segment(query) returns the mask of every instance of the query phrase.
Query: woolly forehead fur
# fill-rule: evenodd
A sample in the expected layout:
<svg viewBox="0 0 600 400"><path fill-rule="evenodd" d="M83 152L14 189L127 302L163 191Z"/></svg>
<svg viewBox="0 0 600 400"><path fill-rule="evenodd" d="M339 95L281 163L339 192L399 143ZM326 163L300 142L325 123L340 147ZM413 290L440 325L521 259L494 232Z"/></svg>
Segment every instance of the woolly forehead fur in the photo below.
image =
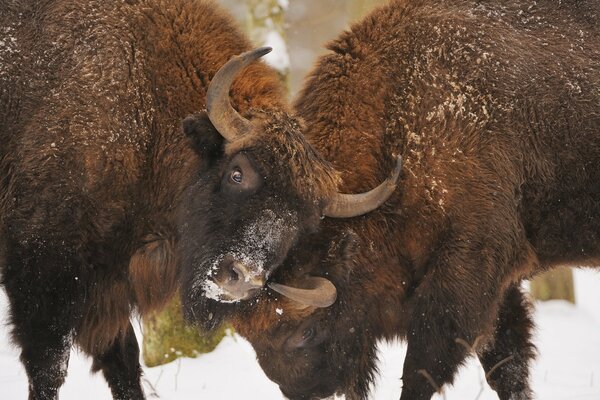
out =
<svg viewBox="0 0 600 400"><path fill-rule="evenodd" d="M319 201L337 192L340 181L340 174L318 152L306 139L302 133L303 129L303 122L283 111L271 110L267 111L254 109L249 112L253 126L253 131L237 140L229 143L225 146L225 152L228 158L243 150L247 150L251 152L268 172L273 173L284 185L291 185L294 191L305 200Z"/></svg>
<svg viewBox="0 0 600 400"><path fill-rule="evenodd" d="M274 338L265 336L273 333L284 324L298 325L312 314L319 309L312 307L299 307L297 303L284 297L273 298L264 296L259 299L262 301L256 301L252 309L253 318L249 318L244 313L234 313L230 321L238 333L247 338L254 340L259 340L263 339L270 341Z"/></svg>

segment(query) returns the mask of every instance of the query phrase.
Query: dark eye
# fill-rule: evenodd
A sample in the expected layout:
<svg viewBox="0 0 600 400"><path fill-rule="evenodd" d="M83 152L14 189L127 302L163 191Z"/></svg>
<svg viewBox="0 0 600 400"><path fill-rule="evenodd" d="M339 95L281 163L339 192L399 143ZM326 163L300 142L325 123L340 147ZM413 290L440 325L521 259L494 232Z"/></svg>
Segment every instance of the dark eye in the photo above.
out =
<svg viewBox="0 0 600 400"><path fill-rule="evenodd" d="M232 159L224 170L221 179L220 191L231 199L241 200L257 192L261 187L263 183L263 179L257 170L252 160L244 153L240 152Z"/></svg>
<svg viewBox="0 0 600 400"><path fill-rule="evenodd" d="M243 175L241 171L240 170L236 168L231 173L230 177L231 181L238 184L242 183L243 179Z"/></svg>
<svg viewBox="0 0 600 400"><path fill-rule="evenodd" d="M307 321L292 334L285 342L285 350L292 352L301 349L308 349L317 347L327 340L328 340L329 336L328 330L324 329L317 324Z"/></svg>
<svg viewBox="0 0 600 400"><path fill-rule="evenodd" d="M315 328L306 328L303 332L302 336L302 340L305 342L309 341L314 335L315 330L313 329Z"/></svg>

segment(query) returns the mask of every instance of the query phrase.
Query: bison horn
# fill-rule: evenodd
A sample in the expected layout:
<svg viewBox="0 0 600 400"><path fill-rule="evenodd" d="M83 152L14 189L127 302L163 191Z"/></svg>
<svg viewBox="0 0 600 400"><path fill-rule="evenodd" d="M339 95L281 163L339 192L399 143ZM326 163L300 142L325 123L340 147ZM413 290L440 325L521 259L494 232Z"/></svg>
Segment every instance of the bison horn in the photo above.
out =
<svg viewBox="0 0 600 400"><path fill-rule="evenodd" d="M245 67L254 61L268 53L273 49L269 47L263 47L243 53L230 59L226 64L221 67L211 81L208 87L206 105L209 118L212 123L219 132L227 141L231 142L249 132L251 128L249 121L241 116L231 105L229 97L230 87L236 75Z"/></svg>
<svg viewBox="0 0 600 400"><path fill-rule="evenodd" d="M306 306L310 306L320 308L325 308L330 306L336 301L337 295L337 291L334 285L327 279L320 277L307 277L302 285L307 287L305 288L296 288L277 283L269 282L268 284L271 289L293 300Z"/></svg>
<svg viewBox="0 0 600 400"><path fill-rule="evenodd" d="M336 218L346 218L359 216L374 210L381 206L391 195L395 190L397 186L397 182L400 175L402 160L398 155L396 165L390 177L389 177L377 187L367 192L359 194L346 194L336 193L326 204L323 213L324 216Z"/></svg>

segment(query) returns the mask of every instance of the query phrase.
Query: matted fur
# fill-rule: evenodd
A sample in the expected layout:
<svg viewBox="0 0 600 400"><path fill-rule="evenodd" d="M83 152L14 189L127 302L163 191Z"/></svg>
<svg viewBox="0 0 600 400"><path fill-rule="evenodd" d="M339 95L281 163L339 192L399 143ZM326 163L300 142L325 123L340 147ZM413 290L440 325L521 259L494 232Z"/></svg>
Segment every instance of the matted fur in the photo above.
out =
<svg viewBox="0 0 600 400"><path fill-rule="evenodd" d="M274 171L280 174L288 174L281 179L292 183L292 190L308 201L318 201L325 200L338 191L341 181L339 172L315 150L302 133L303 126L301 121L281 111L267 112L251 109L249 114L252 118L255 129L250 133L233 142L225 144L225 153L230 156L247 149L262 150L256 154L262 163L272 165Z"/></svg>
<svg viewBox="0 0 600 400"><path fill-rule="evenodd" d="M135 293L136 303L141 314L145 314L155 310L160 310L167 303L174 293L177 288L179 276L178 275L178 264L172 239L165 239L153 236L146 237L147 242L143 247L139 248L131 258L129 265L129 279Z"/></svg>
<svg viewBox="0 0 600 400"><path fill-rule="evenodd" d="M76 327L74 339L80 348L88 354L103 354L116 340L125 340L125 334L129 326L132 309L132 302L130 285L128 281L111 279L110 281L100 282L93 286L88 296L82 319Z"/></svg>

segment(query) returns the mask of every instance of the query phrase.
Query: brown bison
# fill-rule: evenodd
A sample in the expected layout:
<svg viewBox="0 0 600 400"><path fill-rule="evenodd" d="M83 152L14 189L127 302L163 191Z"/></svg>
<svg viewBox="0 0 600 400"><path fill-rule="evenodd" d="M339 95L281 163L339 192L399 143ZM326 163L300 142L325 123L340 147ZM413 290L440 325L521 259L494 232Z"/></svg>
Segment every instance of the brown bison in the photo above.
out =
<svg viewBox="0 0 600 400"><path fill-rule="evenodd" d="M228 317L254 346L263 369L289 399L316 399L343 392L351 400L366 399L375 371L375 344L378 339L399 337L407 340L408 350L404 366L402 400L428 400L439 386L450 383L472 346L475 350L501 400L531 399L527 369L534 355L529 304L519 288L520 281L556 265L600 265L600 3L596 1L398 1L379 9L329 44L330 52L321 58L295 105L300 120L281 112L256 112L249 122L226 104L228 85L214 89L216 106L209 102L210 119L223 136L215 152L216 160L186 193L181 236L184 300L188 316L209 327ZM396 164L395 154L403 159L398 187L388 199L395 177L376 190L358 196L338 194L363 192L383 181ZM229 80L245 63L236 58L224 67ZM387 199L384 205L363 217L349 218L376 208ZM186 133L196 136L191 119Z"/></svg>
<svg viewBox="0 0 600 400"><path fill-rule="evenodd" d="M73 343L94 358L93 369L102 371L116 399L142 399L137 341L129 321L132 311L147 312L157 309L171 296L178 282L176 247L177 221L185 188L196 181L202 170L213 165L214 143L203 140L209 133L190 141L181 132L181 119L204 106L207 86L219 67L234 55L249 49L249 43L228 16L210 1L190 0L44 0L0 0L0 261L2 280L9 299L14 342L22 348L21 358L29 379L30 399L55 399L65 377L69 351ZM259 63L248 68L232 86L233 103L244 115L251 109L286 109L278 74ZM193 126L199 133L213 129L208 123Z"/></svg>

